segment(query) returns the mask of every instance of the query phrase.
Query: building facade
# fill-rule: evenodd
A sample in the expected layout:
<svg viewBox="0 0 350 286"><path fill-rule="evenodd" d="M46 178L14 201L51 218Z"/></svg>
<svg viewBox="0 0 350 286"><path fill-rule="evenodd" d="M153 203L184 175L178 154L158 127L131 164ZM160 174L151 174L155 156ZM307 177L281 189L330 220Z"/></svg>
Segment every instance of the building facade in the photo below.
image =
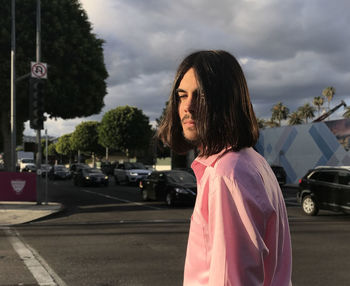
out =
<svg viewBox="0 0 350 286"><path fill-rule="evenodd" d="M297 184L299 179L303 177L308 170L320 166L350 166L350 154L348 151L350 148L350 119L337 120L281 127L264 129L260 130L260 135L259 140L256 146L256 150L263 155L270 165L279 165L283 167L287 174L287 183L293 184Z"/></svg>

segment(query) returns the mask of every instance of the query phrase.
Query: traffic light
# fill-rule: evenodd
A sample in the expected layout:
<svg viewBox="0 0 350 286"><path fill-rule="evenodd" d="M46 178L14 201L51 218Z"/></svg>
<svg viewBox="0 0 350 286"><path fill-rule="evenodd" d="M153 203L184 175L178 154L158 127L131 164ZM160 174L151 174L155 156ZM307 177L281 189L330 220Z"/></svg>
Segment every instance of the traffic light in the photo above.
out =
<svg viewBox="0 0 350 286"><path fill-rule="evenodd" d="M29 102L30 110L30 127L33 129L40 130L38 129L43 129L44 115L43 117L44 109L44 84L42 80L38 79L31 79L30 82Z"/></svg>

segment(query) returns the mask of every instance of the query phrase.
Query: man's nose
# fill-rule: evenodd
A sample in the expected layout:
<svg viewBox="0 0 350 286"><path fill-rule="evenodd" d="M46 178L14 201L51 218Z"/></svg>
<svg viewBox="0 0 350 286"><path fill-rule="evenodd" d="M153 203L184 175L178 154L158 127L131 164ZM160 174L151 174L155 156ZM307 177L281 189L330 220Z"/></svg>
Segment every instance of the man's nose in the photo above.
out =
<svg viewBox="0 0 350 286"><path fill-rule="evenodd" d="M194 110L194 105L195 105L193 96L191 95L190 94L185 102L184 107L185 111L189 112L193 112Z"/></svg>

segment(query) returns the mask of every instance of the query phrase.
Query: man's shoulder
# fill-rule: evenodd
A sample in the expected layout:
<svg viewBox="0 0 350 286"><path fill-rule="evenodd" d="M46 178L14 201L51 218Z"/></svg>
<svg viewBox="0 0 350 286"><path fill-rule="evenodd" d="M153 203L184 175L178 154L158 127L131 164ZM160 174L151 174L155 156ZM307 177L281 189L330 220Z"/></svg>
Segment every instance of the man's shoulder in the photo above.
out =
<svg viewBox="0 0 350 286"><path fill-rule="evenodd" d="M247 148L249 149L244 149L237 152L227 152L220 157L217 161L214 167L216 176L236 177L242 175L256 174L258 171L256 164L256 160L259 160L259 155L253 149Z"/></svg>

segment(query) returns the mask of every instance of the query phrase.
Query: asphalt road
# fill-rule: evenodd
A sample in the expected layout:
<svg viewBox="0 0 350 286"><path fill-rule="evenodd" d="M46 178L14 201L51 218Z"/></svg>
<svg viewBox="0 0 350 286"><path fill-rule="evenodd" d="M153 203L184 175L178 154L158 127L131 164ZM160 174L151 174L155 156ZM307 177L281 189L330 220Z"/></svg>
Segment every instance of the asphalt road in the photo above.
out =
<svg viewBox="0 0 350 286"><path fill-rule="evenodd" d="M47 218L11 229L24 244L35 253L36 261L47 269L49 275L59 283L47 285L92 286L125 285L181 285L190 217L192 212L192 206L168 208L161 202L142 202L136 187L130 186L115 186L113 182L107 188L88 187L74 187L71 181L56 181L49 183L49 200L63 203L66 207L65 211ZM293 249L293 286L350 285L350 253L349 249L350 229L350 216L322 211L315 218L303 215L295 199L295 189L287 187L284 191L289 216ZM26 266L12 248L8 233L0 230L0 286L19 285L39 285Z"/></svg>

